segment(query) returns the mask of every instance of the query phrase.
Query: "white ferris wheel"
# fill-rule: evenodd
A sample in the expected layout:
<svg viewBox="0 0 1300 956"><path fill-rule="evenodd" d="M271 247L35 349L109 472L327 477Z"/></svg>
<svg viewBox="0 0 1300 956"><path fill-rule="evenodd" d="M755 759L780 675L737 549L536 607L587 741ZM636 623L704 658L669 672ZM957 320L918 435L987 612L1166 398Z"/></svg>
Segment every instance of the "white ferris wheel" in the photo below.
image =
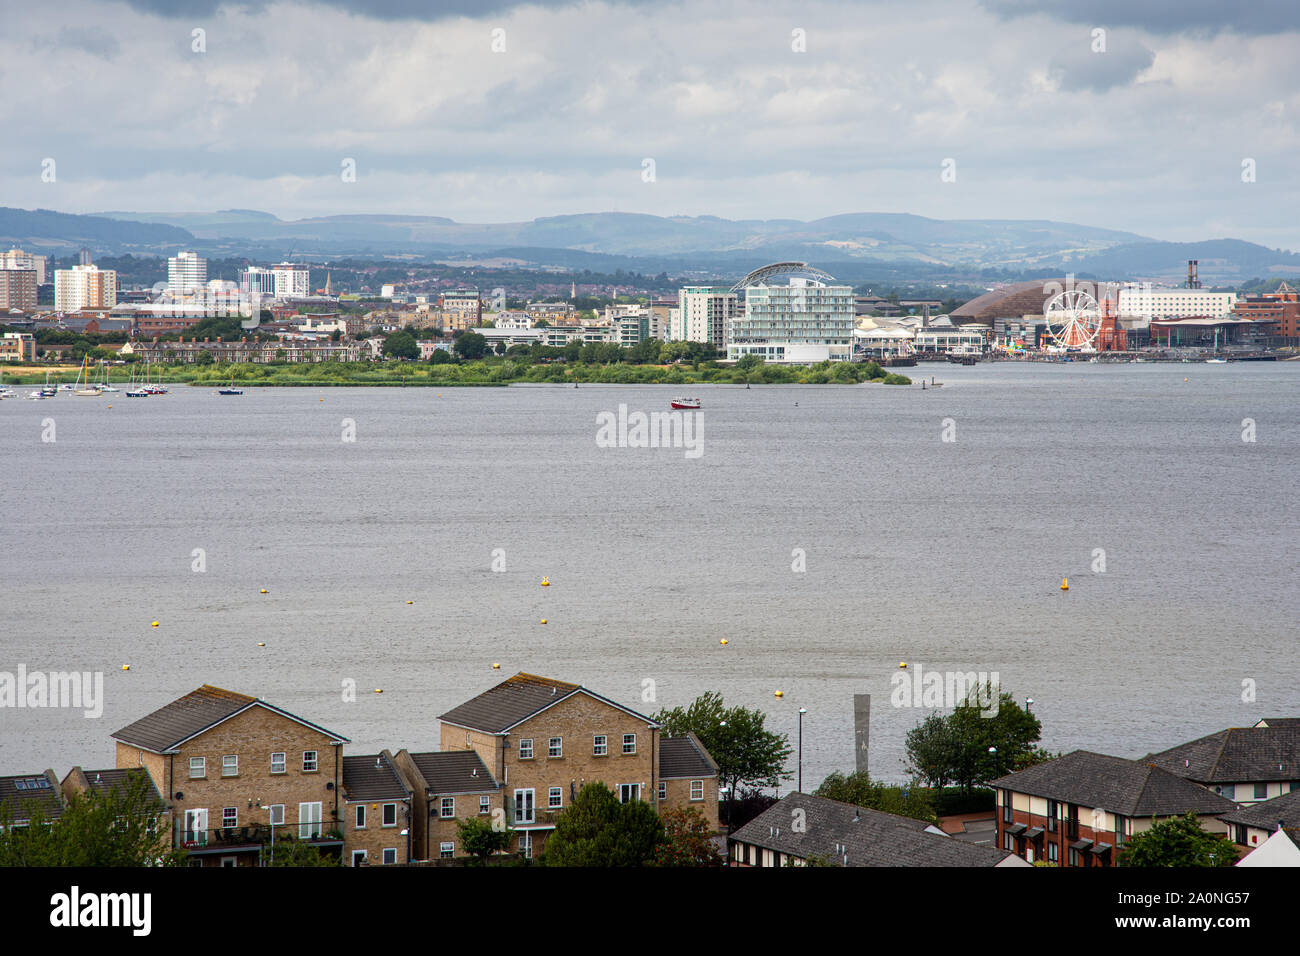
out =
<svg viewBox="0 0 1300 956"><path fill-rule="evenodd" d="M1089 292L1077 289L1070 289L1060 293L1050 300L1044 310L1045 330L1053 343L1049 348L1058 351L1095 351L1094 343L1101 329L1101 312L1098 302Z"/></svg>

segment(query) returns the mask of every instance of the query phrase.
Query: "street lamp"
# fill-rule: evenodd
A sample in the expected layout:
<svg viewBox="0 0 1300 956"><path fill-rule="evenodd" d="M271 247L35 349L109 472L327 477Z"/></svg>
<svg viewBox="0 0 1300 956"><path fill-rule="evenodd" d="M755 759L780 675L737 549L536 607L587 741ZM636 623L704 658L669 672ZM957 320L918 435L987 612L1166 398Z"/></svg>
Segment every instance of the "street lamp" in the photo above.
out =
<svg viewBox="0 0 1300 956"><path fill-rule="evenodd" d="M799 717L798 724L798 763L797 786L798 792L802 793L802 722L803 716L806 712L805 708L801 707L798 712Z"/></svg>
<svg viewBox="0 0 1300 956"><path fill-rule="evenodd" d="M993 757L995 772L995 777L999 776L997 758L998 751L996 746L989 746L988 751Z"/></svg>
<svg viewBox="0 0 1300 956"><path fill-rule="evenodd" d="M1026 697L1025 701L1026 705L1026 713L1029 714L1030 713L1030 709L1034 702L1034 699L1030 697Z"/></svg>

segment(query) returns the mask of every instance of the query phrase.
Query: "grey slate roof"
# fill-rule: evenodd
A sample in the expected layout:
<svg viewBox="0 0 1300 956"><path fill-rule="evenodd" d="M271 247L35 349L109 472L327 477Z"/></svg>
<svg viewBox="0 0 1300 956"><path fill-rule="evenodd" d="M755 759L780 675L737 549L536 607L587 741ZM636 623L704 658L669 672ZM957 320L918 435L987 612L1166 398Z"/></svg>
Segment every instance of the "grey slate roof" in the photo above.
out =
<svg viewBox="0 0 1300 956"><path fill-rule="evenodd" d="M1006 851L956 840L942 833L937 833L925 822L800 793L793 793L784 798L734 833L730 840L754 845L800 858L823 857L851 867L938 866L993 867L1013 856ZM803 829L794 829L795 810L803 810Z"/></svg>
<svg viewBox="0 0 1300 956"><path fill-rule="evenodd" d="M63 804L59 782L51 769L44 772L0 777L0 805L8 805L10 818L15 823L28 821L33 811L39 807L47 821L62 816Z"/></svg>
<svg viewBox="0 0 1300 956"><path fill-rule="evenodd" d="M1280 821L1286 830L1300 830L1300 789L1220 815L1220 819L1230 823L1238 823L1270 831L1277 829Z"/></svg>
<svg viewBox="0 0 1300 956"><path fill-rule="evenodd" d="M1219 814L1236 808L1233 802L1179 776L1144 762L1079 750L1061 757L991 781L989 786L1136 817L1179 815L1190 812Z"/></svg>
<svg viewBox="0 0 1300 956"><path fill-rule="evenodd" d="M359 802L374 801L403 801L412 795L386 752L363 756L344 756L343 761L343 784L346 800Z"/></svg>
<svg viewBox="0 0 1300 956"><path fill-rule="evenodd" d="M1230 728L1142 758L1180 776L1205 784L1300 780L1300 720L1283 718L1268 721L1268 727Z"/></svg>
<svg viewBox="0 0 1300 956"><path fill-rule="evenodd" d="M158 804L162 804L162 798L147 772L141 767L123 769L83 770L88 790L101 793L113 789L123 788L134 778L144 778L147 782L147 792Z"/></svg>
<svg viewBox="0 0 1300 956"><path fill-rule="evenodd" d="M503 733L524 720L573 694L581 692L641 718L651 723L650 719L595 694L579 685L521 672L470 700L441 715L439 720L458 726L494 734Z"/></svg>
<svg viewBox="0 0 1300 956"><path fill-rule="evenodd" d="M718 767L702 744L692 732L682 737L672 738L660 738L659 773L661 779L696 778L717 776Z"/></svg>
<svg viewBox="0 0 1300 956"><path fill-rule="evenodd" d="M341 742L347 742L345 738L258 699L205 684L196 690L170 703L111 735L122 742L156 753L164 753L202 732L207 730L253 705L260 705L312 728Z"/></svg>
<svg viewBox="0 0 1300 956"><path fill-rule="evenodd" d="M443 795L462 793L484 793L497 791L499 786L475 750L409 754L411 759L424 778L430 794Z"/></svg>

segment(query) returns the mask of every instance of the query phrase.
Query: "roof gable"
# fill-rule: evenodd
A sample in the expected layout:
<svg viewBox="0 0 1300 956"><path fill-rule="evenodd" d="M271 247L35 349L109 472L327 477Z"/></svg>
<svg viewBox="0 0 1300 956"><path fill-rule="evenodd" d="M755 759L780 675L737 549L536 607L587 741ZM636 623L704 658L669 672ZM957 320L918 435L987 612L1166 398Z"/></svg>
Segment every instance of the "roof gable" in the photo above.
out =
<svg viewBox="0 0 1300 956"><path fill-rule="evenodd" d="M579 685L521 672L485 692L441 715L439 719L444 723L493 734L502 734L575 694L580 693L652 724L651 719L590 691Z"/></svg>
<svg viewBox="0 0 1300 956"><path fill-rule="evenodd" d="M716 776L719 768L694 733L689 733L682 737L660 738L659 763L659 774L662 779L696 778Z"/></svg>
<svg viewBox="0 0 1300 956"><path fill-rule="evenodd" d="M1144 760L1185 778L1206 784L1300 780L1300 718L1278 718L1260 722L1249 728L1229 728L1148 756Z"/></svg>
<svg viewBox="0 0 1300 956"><path fill-rule="evenodd" d="M343 761L343 784L346 800L356 802L383 800L391 801L408 799L411 794L386 751L379 754L359 756L344 756Z"/></svg>

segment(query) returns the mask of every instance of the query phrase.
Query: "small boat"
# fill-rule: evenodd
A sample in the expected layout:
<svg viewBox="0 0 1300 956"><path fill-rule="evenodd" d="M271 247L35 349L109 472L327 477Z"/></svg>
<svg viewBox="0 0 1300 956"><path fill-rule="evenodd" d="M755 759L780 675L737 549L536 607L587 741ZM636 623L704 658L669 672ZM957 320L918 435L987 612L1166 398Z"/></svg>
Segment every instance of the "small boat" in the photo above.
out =
<svg viewBox="0 0 1300 956"><path fill-rule="evenodd" d="M47 397L42 390L36 390L28 393L25 398L29 400L42 400Z"/></svg>
<svg viewBox="0 0 1300 956"><path fill-rule="evenodd" d="M87 359L83 359L83 366L78 376L77 382L75 385L80 387L74 387L74 394L78 396L98 396L101 394L98 388L94 387L89 381L88 372Z"/></svg>
<svg viewBox="0 0 1300 956"><path fill-rule="evenodd" d="M235 388L232 381L230 386L218 389L218 395L242 395L244 390Z"/></svg>
<svg viewBox="0 0 1300 956"><path fill-rule="evenodd" d="M697 398L679 397L671 400L671 407L674 409L693 410L697 410L701 408L701 400Z"/></svg>
<svg viewBox="0 0 1300 956"><path fill-rule="evenodd" d="M125 396L131 398L148 397L149 393L142 386L137 388L131 388L126 391Z"/></svg>
<svg viewBox="0 0 1300 956"><path fill-rule="evenodd" d="M1210 358L1206 360L1206 364L1226 364L1229 360L1222 358Z"/></svg>

